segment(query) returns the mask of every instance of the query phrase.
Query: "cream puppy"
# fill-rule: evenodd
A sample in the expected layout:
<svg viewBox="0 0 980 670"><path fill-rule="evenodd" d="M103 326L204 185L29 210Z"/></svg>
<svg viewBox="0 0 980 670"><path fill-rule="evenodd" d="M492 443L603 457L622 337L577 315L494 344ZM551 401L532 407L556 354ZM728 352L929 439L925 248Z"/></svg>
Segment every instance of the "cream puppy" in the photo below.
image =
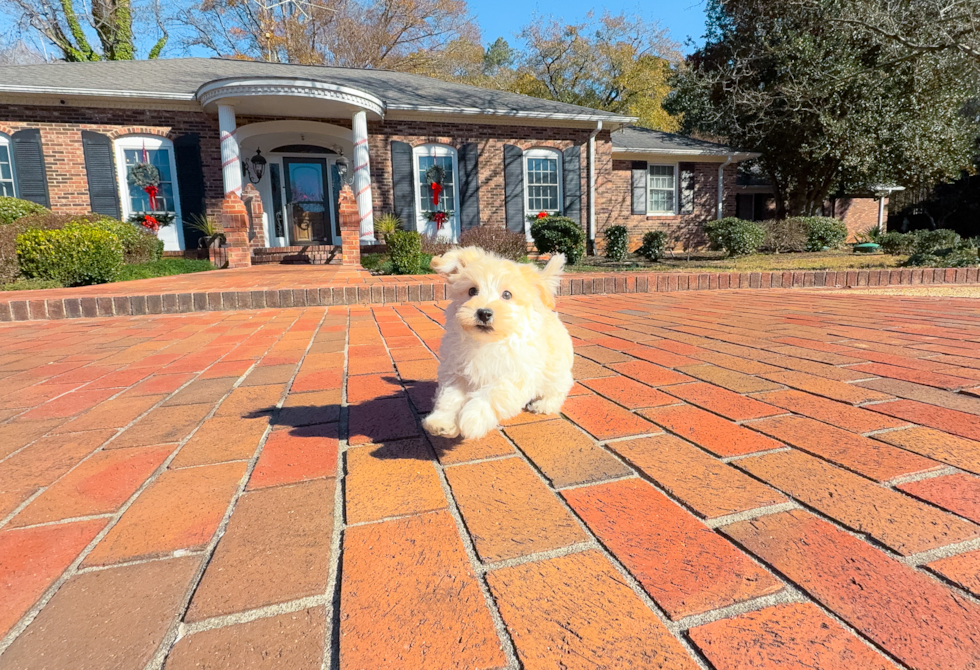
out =
<svg viewBox="0 0 980 670"><path fill-rule="evenodd" d="M448 280L448 294L452 301L445 313L446 331L441 344L437 391L434 409L422 423L429 434L472 439L484 436L502 421L517 415L526 407L533 412L547 414L558 412L572 386L573 346L568 332L554 311L558 282L565 260L563 255L554 256L542 271L530 264L518 264L476 247L454 249L431 260L431 267Z"/></svg>

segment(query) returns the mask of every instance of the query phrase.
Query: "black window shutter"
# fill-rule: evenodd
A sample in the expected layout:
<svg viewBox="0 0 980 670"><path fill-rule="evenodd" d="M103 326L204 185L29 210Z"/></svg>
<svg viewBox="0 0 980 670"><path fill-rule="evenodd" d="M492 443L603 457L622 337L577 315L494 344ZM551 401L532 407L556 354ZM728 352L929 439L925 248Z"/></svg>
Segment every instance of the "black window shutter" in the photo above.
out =
<svg viewBox="0 0 980 670"><path fill-rule="evenodd" d="M457 156L460 174L460 216L461 232L480 225L479 194L480 187L479 180L479 145L475 143L466 143L459 147Z"/></svg>
<svg viewBox="0 0 980 670"><path fill-rule="evenodd" d="M177 182L179 191L182 222L184 229L185 248L190 249L197 248L203 233L186 225L192 215L206 216L205 184L199 134L189 133L178 137L173 141Z"/></svg>
<svg viewBox="0 0 980 670"><path fill-rule="evenodd" d="M405 230L417 230L415 195L416 190L413 151L410 144L398 141L391 141L391 157L393 192L395 215L402 221L402 225Z"/></svg>
<svg viewBox="0 0 980 670"><path fill-rule="evenodd" d="M575 146L563 150L563 174L564 200L563 215L581 225L581 147Z"/></svg>
<svg viewBox="0 0 980 670"><path fill-rule="evenodd" d="M19 198L31 201L46 207L50 207L50 201L49 197L40 131L39 129L25 129L11 134L16 174L17 193Z"/></svg>
<svg viewBox="0 0 980 670"><path fill-rule="evenodd" d="M679 214L690 214L694 212L694 163L679 163L679 185L680 203Z"/></svg>
<svg viewBox="0 0 980 670"><path fill-rule="evenodd" d="M646 162L642 161L633 161L631 172L632 194L632 214L637 215L647 215L647 185L648 167Z"/></svg>
<svg viewBox="0 0 980 670"><path fill-rule="evenodd" d="M82 130L81 135L82 145L87 177L91 211L117 219L121 217L115 167L114 165L112 141L108 136L97 132Z"/></svg>
<svg viewBox="0 0 980 670"><path fill-rule="evenodd" d="M504 163L504 185L506 228L511 231L525 233L524 197L523 151L520 147L513 145L504 145L503 159Z"/></svg>

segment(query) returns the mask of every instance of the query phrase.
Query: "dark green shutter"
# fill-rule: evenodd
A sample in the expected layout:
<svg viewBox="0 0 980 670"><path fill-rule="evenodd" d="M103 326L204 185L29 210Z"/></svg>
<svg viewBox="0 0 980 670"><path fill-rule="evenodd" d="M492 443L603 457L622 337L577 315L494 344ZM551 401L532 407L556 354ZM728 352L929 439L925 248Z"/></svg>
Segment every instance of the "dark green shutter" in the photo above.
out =
<svg viewBox="0 0 980 670"><path fill-rule="evenodd" d="M205 184L199 134L189 133L178 137L173 141L177 183L179 191L181 213L184 230L185 249L197 248L203 235L200 231L190 228L186 224L192 216L206 216Z"/></svg>
<svg viewBox="0 0 980 670"><path fill-rule="evenodd" d="M504 145L503 157L504 163L504 187L506 226L509 231L525 233L524 195L524 181L523 152L520 147L513 145Z"/></svg>
<svg viewBox="0 0 980 670"><path fill-rule="evenodd" d="M25 129L11 134L16 175L17 193L19 198L31 201L46 207L50 207L50 201L49 197L40 131L39 129Z"/></svg>
<svg viewBox="0 0 980 670"><path fill-rule="evenodd" d="M690 214L694 212L694 163L679 163L679 187L680 201L679 214Z"/></svg>
<svg viewBox="0 0 980 670"><path fill-rule="evenodd" d="M479 178L479 145L475 143L465 143L458 149L458 163L460 175L459 181L460 185L460 217L461 231L480 226L479 193L480 189Z"/></svg>
<svg viewBox="0 0 980 670"><path fill-rule="evenodd" d="M632 197L632 206L631 210L633 215L647 215L647 185L648 167L646 162L642 161L633 161L631 173Z"/></svg>
<svg viewBox="0 0 980 670"><path fill-rule="evenodd" d="M578 145L563 150L563 178L564 196L563 215L581 225L581 149Z"/></svg>
<svg viewBox="0 0 980 670"><path fill-rule="evenodd" d="M107 136L97 132L82 130L81 135L82 145L87 177L91 211L117 219L121 217L115 166L114 164L112 140Z"/></svg>
<svg viewBox="0 0 980 670"><path fill-rule="evenodd" d="M391 162L394 206L394 213L400 219L405 230L417 230L415 195L416 189L413 151L410 144L398 141L391 141Z"/></svg>

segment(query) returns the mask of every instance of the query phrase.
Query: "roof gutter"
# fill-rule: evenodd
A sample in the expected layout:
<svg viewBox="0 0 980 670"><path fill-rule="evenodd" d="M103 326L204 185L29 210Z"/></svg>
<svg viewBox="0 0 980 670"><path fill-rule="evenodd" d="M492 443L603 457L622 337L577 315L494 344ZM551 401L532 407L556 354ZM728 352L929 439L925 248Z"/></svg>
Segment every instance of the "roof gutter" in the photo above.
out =
<svg viewBox="0 0 980 670"><path fill-rule="evenodd" d="M594 248L596 221L595 223L596 211L595 203L596 181L595 158L595 139L597 135L603 129L603 122L600 120L596 122L596 128L590 133L588 143L589 177L588 223L587 235Z"/></svg>
<svg viewBox="0 0 980 670"><path fill-rule="evenodd" d="M613 154L654 154L659 155L727 157L729 160L740 161L758 158L762 154L754 152L732 152L689 149L664 149L642 148L631 148L619 147L613 146Z"/></svg>

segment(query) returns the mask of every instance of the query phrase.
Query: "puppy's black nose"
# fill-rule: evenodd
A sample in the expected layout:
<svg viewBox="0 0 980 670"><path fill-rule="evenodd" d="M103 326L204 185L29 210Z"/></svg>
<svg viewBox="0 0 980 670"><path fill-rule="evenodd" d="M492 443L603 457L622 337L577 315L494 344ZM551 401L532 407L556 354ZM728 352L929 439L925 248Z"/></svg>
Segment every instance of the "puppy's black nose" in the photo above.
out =
<svg viewBox="0 0 980 670"><path fill-rule="evenodd" d="M492 309L481 308L476 311L476 315L479 320L484 323L488 323L492 319L493 313Z"/></svg>

